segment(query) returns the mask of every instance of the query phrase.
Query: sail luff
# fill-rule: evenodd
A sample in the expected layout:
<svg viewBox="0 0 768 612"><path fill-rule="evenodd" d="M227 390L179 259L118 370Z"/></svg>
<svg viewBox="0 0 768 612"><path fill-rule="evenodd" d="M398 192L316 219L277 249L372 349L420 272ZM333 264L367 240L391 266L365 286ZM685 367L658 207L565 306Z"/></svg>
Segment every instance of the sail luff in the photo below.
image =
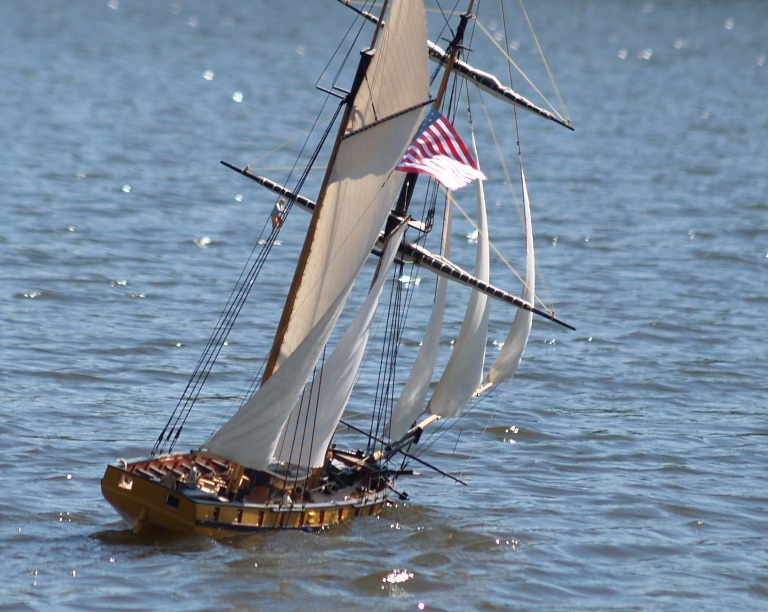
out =
<svg viewBox="0 0 768 612"><path fill-rule="evenodd" d="M404 388L392 413L388 430L388 435L391 440L398 440L404 436L417 418L424 411L428 391L432 378L438 353L447 296L447 278L438 277L433 306L421 345ZM450 248L452 220L450 199L446 204L443 229L441 255L446 258L450 256Z"/></svg>
<svg viewBox="0 0 768 612"><path fill-rule="evenodd" d="M532 313L524 310L517 310L510 329L501 351L492 365L484 381L478 391L487 391L490 387L510 378L514 375L520 363L529 338L532 325ZM530 206L524 172L521 166L521 178L524 212L524 221L526 244L526 270L522 297L529 301L533 301L535 296L535 255Z"/></svg>
<svg viewBox="0 0 768 612"><path fill-rule="evenodd" d="M262 382L266 382L278 366L280 353L291 318L298 294L311 252L315 243L315 237L335 162L337 158L343 135L353 110L353 105L349 104L345 110L333 147L317 201L313 210L311 219L299 259L277 329L265 369ZM358 68L350 96L354 96L359 87L371 58L370 54L362 53Z"/></svg>
<svg viewBox="0 0 768 612"><path fill-rule="evenodd" d="M429 413L447 417L457 417L464 409L481 380L486 346L489 313L487 296L477 291L472 291L462 325L451 355L427 407ZM477 180L477 221L478 231L476 261L476 275L480 280L488 282L490 273L490 255L486 209L483 182ZM473 133L472 140L476 158L479 162Z"/></svg>
<svg viewBox="0 0 768 612"><path fill-rule="evenodd" d="M277 460L294 465L308 466L312 468L322 467L327 449L338 424L348 403L369 336L371 323L399 244L408 225L404 221L388 239L367 297L355 318L347 329L313 381L308 383L301 398L292 411L291 417L283 430L283 441L278 446ZM287 440L304 420L312 420L312 435L303 437L292 444Z"/></svg>

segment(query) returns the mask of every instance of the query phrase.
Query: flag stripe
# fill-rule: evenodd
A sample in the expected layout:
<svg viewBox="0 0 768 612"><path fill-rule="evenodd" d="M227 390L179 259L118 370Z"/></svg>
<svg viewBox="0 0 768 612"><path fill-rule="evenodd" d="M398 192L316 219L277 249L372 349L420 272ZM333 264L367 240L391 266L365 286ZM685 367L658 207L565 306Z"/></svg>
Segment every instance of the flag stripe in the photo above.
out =
<svg viewBox="0 0 768 612"><path fill-rule="evenodd" d="M480 171L464 143L450 122L436 110L432 108L420 127L413 141L406 150L401 160L396 167L396 170L426 174L439 181L450 190L456 190L476 179L485 180L485 175Z"/></svg>

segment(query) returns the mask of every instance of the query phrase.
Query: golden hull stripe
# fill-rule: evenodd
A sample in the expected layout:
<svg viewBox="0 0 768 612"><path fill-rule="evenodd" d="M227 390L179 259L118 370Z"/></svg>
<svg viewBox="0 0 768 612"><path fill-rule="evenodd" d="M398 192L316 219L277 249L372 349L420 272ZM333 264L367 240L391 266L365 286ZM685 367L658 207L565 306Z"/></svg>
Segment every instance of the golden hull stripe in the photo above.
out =
<svg viewBox="0 0 768 612"><path fill-rule="evenodd" d="M102 490L105 497L137 532L154 528L159 528L183 534L219 535L277 529L295 529L314 530L337 524L353 516L371 516L379 514L387 502L385 491L376 493L370 497L340 503L298 505L268 508L254 504L243 505L211 500L192 500L182 493L171 490L136 469L132 472L113 465L109 465L102 480Z"/></svg>

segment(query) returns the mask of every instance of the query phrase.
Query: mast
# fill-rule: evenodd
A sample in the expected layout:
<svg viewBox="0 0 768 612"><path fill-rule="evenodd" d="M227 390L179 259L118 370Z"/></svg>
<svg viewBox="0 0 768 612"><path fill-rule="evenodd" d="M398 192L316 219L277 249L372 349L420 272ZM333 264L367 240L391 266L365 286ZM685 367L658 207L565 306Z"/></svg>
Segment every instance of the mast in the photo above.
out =
<svg viewBox="0 0 768 612"><path fill-rule="evenodd" d="M463 42L464 34L469 20L472 16L471 12L474 4L474 0L469 0L469 5L466 12L460 16L460 21L455 35L449 46L447 61L440 87L436 98L434 108L438 109L442 103L447 87L449 78L452 72Z"/></svg>
<svg viewBox="0 0 768 612"><path fill-rule="evenodd" d="M350 120L355 109L354 103L374 56L376 44L384 23L383 19L391 0L384 1L369 48L361 52L358 67L349 93L344 102L346 106L329 159L318 198L289 291L265 368L262 380L262 384L268 380L278 366L278 362L288 326L296 305L296 300L306 271L310 253L314 247L317 229L342 142L350 129Z"/></svg>
<svg viewBox="0 0 768 612"><path fill-rule="evenodd" d="M386 25L380 28L375 41L376 48L363 51L323 182L288 295L261 385L241 407L207 442L208 450L254 469L264 469L273 458L282 432L319 360L360 273L379 237L406 176L394 170L404 150L416 132L429 99L428 59L423 51L426 34L426 14L422 0L388 0Z"/></svg>
<svg viewBox="0 0 768 612"><path fill-rule="evenodd" d="M450 76L459 54L462 47L463 39L468 22L471 17L471 11L474 4L474 0L470 0L467 11L460 18L460 22L455 35L449 44L448 51L446 55L445 68L439 88L433 104L434 110L440 110L443 103ZM407 178L404 184L397 202L394 208L395 215L404 216L406 213L416 185L418 174L412 172L407 174ZM377 28L381 25L377 22Z"/></svg>
<svg viewBox="0 0 768 612"><path fill-rule="evenodd" d="M334 164L336 160L343 136L346 131L353 108L353 102L362 82L372 58L372 47L362 52L351 90L345 102L346 108L332 150L317 201L313 210L313 214L285 304L263 375L262 384L267 381L274 371L278 360L280 350L301 282L313 244L318 221L324 202ZM374 36L374 43L379 30L378 24ZM382 13L386 7L386 1Z"/></svg>

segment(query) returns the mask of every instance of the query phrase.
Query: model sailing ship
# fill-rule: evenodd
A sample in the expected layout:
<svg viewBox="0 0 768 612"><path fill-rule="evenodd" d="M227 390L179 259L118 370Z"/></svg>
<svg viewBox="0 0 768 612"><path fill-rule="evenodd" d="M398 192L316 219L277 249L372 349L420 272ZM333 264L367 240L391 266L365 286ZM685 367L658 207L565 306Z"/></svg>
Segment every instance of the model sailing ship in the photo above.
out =
<svg viewBox="0 0 768 612"><path fill-rule="evenodd" d="M336 120L339 124L319 194L314 201L300 194L306 173L293 190L226 163L276 193L270 233L260 253L248 264L181 398L147 459L131 461L119 460L109 465L101 483L104 496L136 530L155 529L212 535L265 529L324 528L354 516L378 514L413 461L433 467L417 456L421 434L440 420L458 417L473 398L513 376L525 348L534 313L569 328L549 311L534 306L535 267L529 206L522 166L520 171L526 260L521 298L490 284L488 225L478 152L470 152L449 119L455 117L460 93L474 87L513 105L507 126L517 126L515 107L568 127L568 121L529 102L492 76L472 67L462 56L465 31L473 20L471 0L445 52L429 41L423 0L386 0L376 15L354 8L374 39L362 53L351 87L329 92L340 98ZM231 417L197 451L173 451L203 385L284 222L296 204L312 216L274 340L256 388ZM437 280L433 308L409 377L404 383L391 379L407 316L408 290L395 280L388 307L397 313L387 318L379 391L365 430L342 420L368 343L371 325L386 283L413 266L436 273ZM452 191L473 183L477 191L477 237L474 274L465 271L449 260ZM468 286L469 302L458 338L439 378L435 372L448 282ZM513 322L506 341L490 368L483 373L490 301L502 302ZM366 296L356 313L341 316L348 298L369 258L377 262ZM360 434L362 442L357 450L340 450L333 439L341 422ZM441 245L435 254L424 246L439 208L444 208ZM423 192L425 201L417 207L415 194ZM438 64L431 80L429 58ZM340 320L348 326L332 336Z"/></svg>

